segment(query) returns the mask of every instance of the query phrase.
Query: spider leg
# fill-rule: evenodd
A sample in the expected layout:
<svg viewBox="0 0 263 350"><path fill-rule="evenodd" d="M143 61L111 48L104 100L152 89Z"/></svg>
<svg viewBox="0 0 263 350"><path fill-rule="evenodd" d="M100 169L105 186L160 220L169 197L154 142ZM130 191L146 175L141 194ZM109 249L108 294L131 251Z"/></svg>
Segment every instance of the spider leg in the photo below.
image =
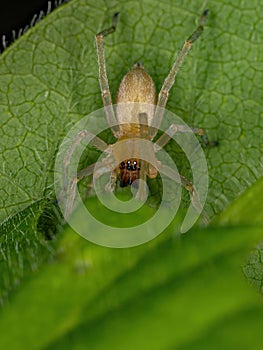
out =
<svg viewBox="0 0 263 350"><path fill-rule="evenodd" d="M73 208L74 201L76 193L76 189L78 181L92 174L94 171L96 163L92 164L78 172L77 176L73 177L69 182L69 175L68 173L69 169L69 165L71 161L73 155L78 146L84 141L92 145L102 152L107 152L107 149L110 149L108 145L102 140L87 130L83 130L77 134L71 145L68 149L63 160L62 170L63 174L63 186L64 192L67 196L66 200L65 213L65 218L67 219L71 213Z"/></svg>
<svg viewBox="0 0 263 350"><path fill-rule="evenodd" d="M104 37L110 34L115 32L117 23L118 15L120 13L115 13L112 20L112 25L111 27L100 32L95 36L97 50L97 54L99 70L99 78L101 94L104 106L106 116L109 126L110 126L115 137L118 138L119 129L116 117L113 108L112 103L112 99L109 87L106 68L106 64L104 50Z"/></svg>
<svg viewBox="0 0 263 350"><path fill-rule="evenodd" d="M87 130L82 130L82 131L78 133L73 141L71 146L69 147L63 160L63 180L64 190L68 189L67 188L68 182L68 167L70 163L73 153L83 140L85 140L92 145L102 152L106 150L108 146L105 142L98 137L94 135Z"/></svg>
<svg viewBox="0 0 263 350"><path fill-rule="evenodd" d="M203 31L205 22L208 12L206 9L201 16L200 24L198 27L190 36L185 42L182 48L178 54L176 59L170 71L167 76L159 93L158 98L154 120L156 123L157 129L161 122L163 117L164 111L168 98L170 90L174 83L176 76L180 69L186 57L190 51L193 44L196 41Z"/></svg>
<svg viewBox="0 0 263 350"><path fill-rule="evenodd" d="M165 175L183 186L185 189L189 191L190 196L193 207L197 210L198 214L202 212L203 207L201 203L197 192L192 182L183 176L177 171L174 169L170 168L170 167L159 162L158 169L159 167L159 171Z"/></svg>
<svg viewBox="0 0 263 350"><path fill-rule="evenodd" d="M81 180L93 174L93 178L95 182L100 176L101 176L106 173L111 171L113 174L114 170L114 167L116 167L116 163L113 158L112 154L108 151L108 155L103 159L101 161L88 166L77 173L77 177L73 177L70 182L67 188L67 195L65 211L65 219L69 218L70 214L72 213L77 187L77 183ZM111 176L111 181L113 180Z"/></svg>
<svg viewBox="0 0 263 350"><path fill-rule="evenodd" d="M192 128L185 125L183 125L171 124L169 128L163 133L155 143L155 150L158 151L159 149L164 147L177 132L183 133L192 132L200 136L201 136L204 146L217 146L219 142L215 141L209 141L203 129L199 128Z"/></svg>
<svg viewBox="0 0 263 350"><path fill-rule="evenodd" d="M140 134L141 138L148 139L149 139L148 120L148 118L147 113L139 113L138 120L139 118L140 128ZM147 162L143 160L141 160L141 164L140 168L141 178L142 180L146 181L147 167Z"/></svg>
<svg viewBox="0 0 263 350"><path fill-rule="evenodd" d="M139 187L138 191L136 195L136 198L142 201L144 201L147 197L147 192L146 181L148 175L151 179L156 177L158 172L157 171L155 167L150 163L143 159L140 159L140 180ZM150 130L148 124L148 118L147 113L139 113L138 120L139 118L140 130L140 136L143 140L144 139L150 140ZM150 156L149 158L153 158L148 153L147 156ZM150 148L148 151L151 152Z"/></svg>
<svg viewBox="0 0 263 350"><path fill-rule="evenodd" d="M111 173L109 182L106 184L105 189L106 192L112 192L114 191L116 187L117 175L116 169L113 169Z"/></svg>
<svg viewBox="0 0 263 350"><path fill-rule="evenodd" d="M70 181L68 186L67 187L66 191L67 195L66 200L65 212L64 216L66 220L68 219L72 212L73 208L73 206L76 194L77 184L80 180L90 175L94 172L95 164L95 163L83 169L78 173L77 177L73 177Z"/></svg>

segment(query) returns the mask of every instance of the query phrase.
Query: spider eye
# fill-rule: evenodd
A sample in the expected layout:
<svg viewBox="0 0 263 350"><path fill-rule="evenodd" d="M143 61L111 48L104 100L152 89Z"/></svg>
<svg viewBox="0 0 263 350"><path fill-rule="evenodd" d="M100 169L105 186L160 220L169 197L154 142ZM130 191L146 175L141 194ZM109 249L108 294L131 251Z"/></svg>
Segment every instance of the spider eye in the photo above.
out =
<svg viewBox="0 0 263 350"><path fill-rule="evenodd" d="M137 163L136 159L133 163L132 168L133 171L137 170Z"/></svg>

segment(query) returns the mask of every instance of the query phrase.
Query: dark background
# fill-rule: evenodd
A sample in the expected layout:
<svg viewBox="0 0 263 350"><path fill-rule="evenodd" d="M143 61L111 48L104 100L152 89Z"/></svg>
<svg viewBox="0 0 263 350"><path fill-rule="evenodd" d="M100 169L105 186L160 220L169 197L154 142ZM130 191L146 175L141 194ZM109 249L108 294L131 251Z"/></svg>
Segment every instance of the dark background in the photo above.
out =
<svg viewBox="0 0 263 350"><path fill-rule="evenodd" d="M13 40L12 30L15 30L17 36L19 29L23 29L28 25L29 25L32 19L35 14L39 15L41 10L45 13L47 12L48 4L48 0L1 0L0 9L0 50L3 51L2 38L4 34L6 37L6 41L10 44ZM51 8L54 9L55 7L55 0L51 0Z"/></svg>

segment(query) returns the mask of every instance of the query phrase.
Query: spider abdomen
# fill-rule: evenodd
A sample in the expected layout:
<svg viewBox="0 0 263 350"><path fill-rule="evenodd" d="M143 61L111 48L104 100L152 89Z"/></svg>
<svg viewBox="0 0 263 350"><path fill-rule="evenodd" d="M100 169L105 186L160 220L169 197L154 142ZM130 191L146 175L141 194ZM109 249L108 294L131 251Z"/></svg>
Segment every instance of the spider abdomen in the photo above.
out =
<svg viewBox="0 0 263 350"><path fill-rule="evenodd" d="M120 103L133 102L156 104L156 90L154 82L150 76L145 70L141 64L137 63L132 68L123 78L121 82L117 93L116 100L116 104Z"/></svg>
<svg viewBox="0 0 263 350"><path fill-rule="evenodd" d="M140 63L136 63L132 68L124 77L121 82L116 97L116 113L120 128L121 134L133 133L134 135L139 134L139 128L137 129L135 124L139 124L138 117L140 113L146 113L148 117L148 123L150 124L154 115L156 100L156 89L153 80ZM131 123L134 125L129 125Z"/></svg>

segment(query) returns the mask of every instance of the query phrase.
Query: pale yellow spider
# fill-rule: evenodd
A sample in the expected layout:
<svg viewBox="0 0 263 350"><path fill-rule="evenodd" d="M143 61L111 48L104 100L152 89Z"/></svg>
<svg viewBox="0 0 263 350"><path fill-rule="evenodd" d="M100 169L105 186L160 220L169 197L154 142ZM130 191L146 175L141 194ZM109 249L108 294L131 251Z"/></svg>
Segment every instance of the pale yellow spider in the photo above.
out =
<svg viewBox="0 0 263 350"><path fill-rule="evenodd" d="M173 85L178 72L194 42L202 33L208 10L205 10L201 17L200 25L185 42L161 88L156 104L156 89L152 79L145 70L141 63L136 63L121 81L116 98L116 116L113 108L111 95L108 82L104 52L104 37L115 32L118 16L117 12L113 17L112 26L96 35L96 42L99 72L99 79L102 99L108 124L117 140L116 144L108 145L102 140L87 130L80 132L67 152L63 164L63 173L67 174L67 168L74 150L81 141L86 138L98 149L108 155L102 161L89 166L79 171L76 177L68 182L65 174L64 183L64 187L67 194L65 218L69 216L72 210L78 181L92 174L95 180L104 173L111 172L110 181L106 190L114 191L117 179L119 179L121 188L132 184L138 179L146 181L146 177L155 178L158 173L155 164L159 164L157 169L167 176L174 179L189 191L193 206L199 211L201 210L198 197L192 183L186 178L156 159L155 152L166 144L176 132L187 132L184 126L172 124L166 132L154 143L149 148L149 141L146 145L146 151L139 141L145 140L152 141L158 130L154 126L161 124L170 89ZM192 128L193 132L201 136L205 144L215 144L215 142L209 142L203 130L198 128ZM140 182L137 197L143 200L146 195L144 186ZM145 151L152 161L148 162L139 157Z"/></svg>

